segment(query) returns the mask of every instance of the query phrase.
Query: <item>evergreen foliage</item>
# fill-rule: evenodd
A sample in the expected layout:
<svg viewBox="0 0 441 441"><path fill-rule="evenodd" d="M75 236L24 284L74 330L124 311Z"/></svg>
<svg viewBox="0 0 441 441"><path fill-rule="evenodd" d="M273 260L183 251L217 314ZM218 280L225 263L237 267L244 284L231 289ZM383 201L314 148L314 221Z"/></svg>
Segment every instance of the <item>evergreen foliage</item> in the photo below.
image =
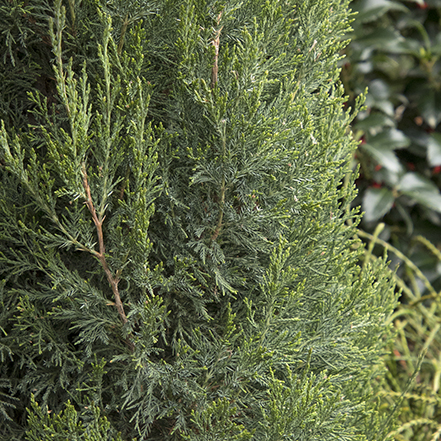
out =
<svg viewBox="0 0 441 441"><path fill-rule="evenodd" d="M359 243L354 237L358 214L348 208L355 195L350 159L356 145L349 130L352 115L344 110L337 63L348 23L347 1L324 0L267 2L255 0L221 2L201 0L128 1L67 3L67 10L56 0L48 27L54 74L49 92L34 85L29 94L31 116L23 112L14 128L3 122L1 133L0 247L1 355L0 432L7 440L70 439L221 440L384 440L389 422L378 410L373 396L381 374L381 356L390 333L388 318L395 304L394 290L383 259L359 267Z"/></svg>

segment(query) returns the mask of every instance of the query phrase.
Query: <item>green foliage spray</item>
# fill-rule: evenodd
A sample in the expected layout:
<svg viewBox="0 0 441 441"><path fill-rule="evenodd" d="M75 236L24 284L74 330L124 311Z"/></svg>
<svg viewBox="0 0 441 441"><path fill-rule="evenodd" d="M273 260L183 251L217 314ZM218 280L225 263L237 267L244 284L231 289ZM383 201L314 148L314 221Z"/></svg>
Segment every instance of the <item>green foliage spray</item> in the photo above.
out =
<svg viewBox="0 0 441 441"><path fill-rule="evenodd" d="M396 300L383 260L359 268L355 226L359 217L348 208L355 195L348 162L356 146L348 128L352 116L344 110L337 63L348 26L347 2L333 0L239 1L169 0L66 3L66 10L59 0L43 14L35 14L29 22L49 20L47 35L40 32L41 50L32 52L38 65L51 58L52 73L41 68L41 77L30 91L27 103L15 107L32 110L16 118L14 128L5 120L1 131L0 246L1 308L0 433L8 440L275 440L383 440L388 425L376 408L374 393L381 374L381 355L390 330L387 321Z"/></svg>

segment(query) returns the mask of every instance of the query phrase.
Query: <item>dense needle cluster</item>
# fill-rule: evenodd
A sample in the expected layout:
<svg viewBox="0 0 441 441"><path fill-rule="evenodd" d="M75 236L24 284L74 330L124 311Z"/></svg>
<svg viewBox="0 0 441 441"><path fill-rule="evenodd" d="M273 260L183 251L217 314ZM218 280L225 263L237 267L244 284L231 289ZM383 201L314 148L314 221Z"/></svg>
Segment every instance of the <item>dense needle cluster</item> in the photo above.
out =
<svg viewBox="0 0 441 441"><path fill-rule="evenodd" d="M380 357L389 333L387 320L396 300L382 260L359 268L355 226L359 216L348 208L355 195L349 161L356 146L348 129L352 116L344 109L337 64L348 26L347 0L236 1L175 0L84 2L46 2L33 0L6 23L25 22L39 42L7 40L3 71L25 59L23 82L32 85L27 99L17 92L21 114L2 113L4 121L0 134L0 332L0 433L9 440L238 440L381 440L388 428L375 406L374 389L381 375ZM28 28L9 26L12 33Z"/></svg>

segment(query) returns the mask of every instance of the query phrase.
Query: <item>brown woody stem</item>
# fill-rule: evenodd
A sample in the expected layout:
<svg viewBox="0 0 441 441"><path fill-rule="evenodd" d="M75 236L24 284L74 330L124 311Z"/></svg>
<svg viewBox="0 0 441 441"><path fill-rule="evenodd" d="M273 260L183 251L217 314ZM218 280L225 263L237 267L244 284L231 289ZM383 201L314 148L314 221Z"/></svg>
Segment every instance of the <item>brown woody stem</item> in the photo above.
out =
<svg viewBox="0 0 441 441"><path fill-rule="evenodd" d="M128 18L128 14L126 14L126 16L123 22L120 39L119 42L117 50L118 55L121 55L124 44L125 36L129 22Z"/></svg>
<svg viewBox="0 0 441 441"><path fill-rule="evenodd" d="M215 36L212 41L211 43L212 43L215 49L215 53L214 62L212 69L211 88L213 89L217 83L218 81L218 60L219 54L220 38L220 34L223 28L223 26L215 32ZM220 12L217 18L217 25L219 26L222 15L222 12Z"/></svg>
<svg viewBox="0 0 441 441"><path fill-rule="evenodd" d="M106 274L108 281L111 286L115 301L115 305L123 323L127 323L127 319L119 293L118 286L120 280L118 276L114 277L107 263L105 255L105 247L102 226L104 218L100 218L97 214L92 200L90 188L88 181L87 173L85 164L83 163L82 169L83 181L83 185L86 195L86 199L85 203L91 215L97 231L99 247L99 252L95 252L94 254L100 262ZM131 342L129 346L133 345Z"/></svg>
<svg viewBox="0 0 441 441"><path fill-rule="evenodd" d="M214 61L212 69L211 88L214 89L218 81L218 63L220 40L220 36L223 26L216 31L215 30L215 35L212 41L212 43L215 49L215 54ZM220 208L217 226L211 238L212 241L215 241L221 232L223 219L226 187L225 177L223 177L221 186L220 203ZM222 10L217 17L217 26L219 26L221 20L222 14ZM223 155L225 155L225 138L223 141Z"/></svg>

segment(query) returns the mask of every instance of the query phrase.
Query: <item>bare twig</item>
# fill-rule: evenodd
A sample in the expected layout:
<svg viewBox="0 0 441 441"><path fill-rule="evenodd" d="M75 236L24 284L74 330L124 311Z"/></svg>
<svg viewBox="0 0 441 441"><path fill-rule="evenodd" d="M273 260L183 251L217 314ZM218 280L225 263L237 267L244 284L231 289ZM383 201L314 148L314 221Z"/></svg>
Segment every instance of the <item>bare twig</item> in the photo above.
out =
<svg viewBox="0 0 441 441"><path fill-rule="evenodd" d="M223 26L215 31L215 35L211 43L212 43L215 49L215 56L213 65L212 69L211 88L214 89L218 81L218 63L220 40L220 36ZM224 176L222 180L220 199L220 210L217 225L213 234L211 238L212 241L215 241L221 232L223 219L226 187L225 178ZM217 25L219 27L222 16L222 10L217 17ZM225 154L225 139L223 139L223 157Z"/></svg>
<svg viewBox="0 0 441 441"><path fill-rule="evenodd" d="M86 199L85 203L91 215L97 231L99 247L99 252L95 252L94 254L100 262L106 274L108 281L111 286L115 301L115 305L122 321L124 324L128 322L120 296L118 286L120 280L118 272L114 277L107 263L105 255L105 247L102 226L104 218L100 218L97 214L92 200L90 188L88 181L87 173L85 164L83 163L82 167L83 185L86 195ZM130 348L133 350L133 343L128 340L126 340Z"/></svg>
<svg viewBox="0 0 441 441"><path fill-rule="evenodd" d="M121 55L124 44L125 36L129 22L128 15L127 13L123 22L120 38L117 50L118 55Z"/></svg>
<svg viewBox="0 0 441 441"><path fill-rule="evenodd" d="M217 83L218 81L218 58L219 54L220 38L220 34L223 28L223 26L216 31L215 30L215 35L211 43L214 46L215 50L215 54L214 63L212 69L211 88L213 89ZM218 14L217 21L217 26L219 26L222 15L222 11Z"/></svg>

